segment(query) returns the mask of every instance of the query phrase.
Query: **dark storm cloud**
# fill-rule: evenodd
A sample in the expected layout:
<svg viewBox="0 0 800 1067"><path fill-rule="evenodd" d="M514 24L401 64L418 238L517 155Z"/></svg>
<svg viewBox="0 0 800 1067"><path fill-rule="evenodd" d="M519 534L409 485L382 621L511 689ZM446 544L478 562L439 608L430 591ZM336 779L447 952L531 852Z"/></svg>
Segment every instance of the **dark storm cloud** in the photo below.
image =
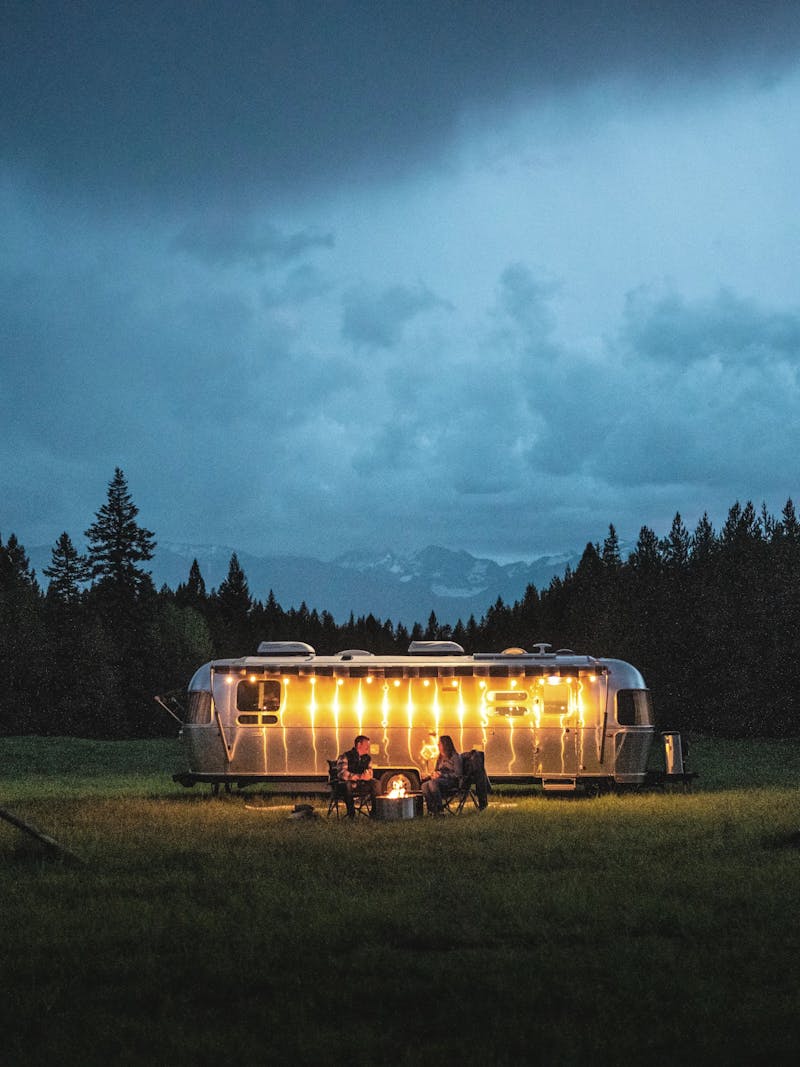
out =
<svg viewBox="0 0 800 1067"><path fill-rule="evenodd" d="M342 335L357 347L390 348L400 340L405 326L421 313L437 307L448 308L448 304L422 285L413 287L397 285L378 292L362 286L348 290L343 297L343 312Z"/></svg>
<svg viewBox="0 0 800 1067"><path fill-rule="evenodd" d="M310 264L303 264L290 270L278 285L266 286L262 291L262 301L265 307L272 308L303 305L308 301L321 297L330 291L332 283L320 269Z"/></svg>
<svg viewBox="0 0 800 1067"><path fill-rule="evenodd" d="M519 371L526 380L538 373L542 364L554 364L560 353L551 338L557 321L552 308L552 300L558 288L556 284L536 275L524 263L513 263L501 273L497 290L497 301L490 328L483 342L489 351L519 347L524 354Z"/></svg>
<svg viewBox="0 0 800 1067"><path fill-rule="evenodd" d="M207 540L253 550L331 552L380 543L412 548L437 541L504 555L580 544L614 522L635 532L657 512L696 514L739 497L787 496L796 473L800 317L794 302L800 5L660 2L381 2L29 2L5 3L0 74L0 478L1 524L34 545L85 529L116 465L128 474L145 522L162 538Z"/></svg>
<svg viewBox="0 0 800 1067"><path fill-rule="evenodd" d="M474 543L495 544L500 529L522 555L527 543L556 545L580 528L602 530L601 514L635 535L644 517L661 531L679 506L688 514L723 508L739 495L781 500L796 475L796 450L800 432L800 310L778 312L724 290L712 299L688 299L678 294L637 291L629 300L625 319L599 352L581 353L556 340L547 306L552 287L519 263L502 273L481 346L484 356L471 361L454 345L434 361L419 360L413 380L400 378L398 364L384 367L393 403L382 424L363 440L354 464L359 474L395 485L400 501L410 494L429 515L428 528L439 525L446 540L447 516L468 516ZM662 337L666 309L680 351L694 354L679 361ZM387 499L378 506L389 527L397 520ZM505 344L487 351L483 344L503 336ZM526 291L531 300L514 299Z"/></svg>
<svg viewBox="0 0 800 1067"><path fill-rule="evenodd" d="M725 290L711 300L688 300L675 293L660 295L641 290L629 297L624 324L598 360L552 345L550 360L537 360L538 373L528 392L529 405L541 417L541 429L527 456L534 470L568 476L589 476L609 485L629 488L677 485L708 486L748 482L780 484L794 467L800 421L800 311L775 312ZM544 339L540 333L519 333L518 340L525 351L537 359Z"/></svg>
<svg viewBox="0 0 800 1067"><path fill-rule="evenodd" d="M683 0L656 0L648 4L512 0L495 5L476 0L394 3L324 0L240 0L234 5L171 1L76 3L66 0L12 0L4 5L3 50L0 66L0 122L4 164L58 187L68 195L92 198L118 210L132 199L159 197L172 207L187 199L222 198L233 188L242 203L352 173L384 177L405 169L448 142L464 109L489 107L609 76L629 76L675 90L731 70L769 80L795 59L800 35L800 9L794 0L758 3L718 0L688 6Z"/></svg>
<svg viewBox="0 0 800 1067"><path fill-rule="evenodd" d="M689 303L678 294L672 293L655 300L647 288L628 296L622 338L629 348L654 361L682 365L716 356L725 364L767 360L786 359L796 363L800 358L800 319L796 313L762 311L754 301L744 299L729 291L722 291L712 300Z"/></svg>
<svg viewBox="0 0 800 1067"><path fill-rule="evenodd" d="M0 371L3 383L0 411L7 436L25 447L45 447L55 454L83 459L112 454L122 440L148 441L148 427L164 419L178 423L186 413L203 410L210 416L231 417L239 408L235 392L221 387L226 377L252 379L252 360L241 339L247 335L252 312L238 297L224 293L204 293L202 299L166 299L150 312L139 306L139 296L102 277L85 271L65 272L55 278L32 274L0 283ZM181 404L173 411L176 396Z"/></svg>
<svg viewBox="0 0 800 1067"><path fill-rule="evenodd" d="M311 250L334 247L333 235L305 231L286 233L268 223L259 224L240 214L229 212L206 215L186 225L173 242L173 249L191 254L208 265L222 267L238 265L261 271L268 262L285 262L296 258Z"/></svg>

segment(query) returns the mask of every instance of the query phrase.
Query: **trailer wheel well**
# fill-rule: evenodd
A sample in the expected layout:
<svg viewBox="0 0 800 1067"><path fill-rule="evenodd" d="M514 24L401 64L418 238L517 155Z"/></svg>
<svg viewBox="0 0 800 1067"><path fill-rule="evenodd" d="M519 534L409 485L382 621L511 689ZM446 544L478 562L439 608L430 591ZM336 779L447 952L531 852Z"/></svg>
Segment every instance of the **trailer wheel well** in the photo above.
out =
<svg viewBox="0 0 800 1067"><path fill-rule="evenodd" d="M419 792L421 787L418 770L409 768L391 768L380 772L379 784L381 793L387 793L390 787L389 783L394 779L399 777L403 779L405 788L407 792Z"/></svg>

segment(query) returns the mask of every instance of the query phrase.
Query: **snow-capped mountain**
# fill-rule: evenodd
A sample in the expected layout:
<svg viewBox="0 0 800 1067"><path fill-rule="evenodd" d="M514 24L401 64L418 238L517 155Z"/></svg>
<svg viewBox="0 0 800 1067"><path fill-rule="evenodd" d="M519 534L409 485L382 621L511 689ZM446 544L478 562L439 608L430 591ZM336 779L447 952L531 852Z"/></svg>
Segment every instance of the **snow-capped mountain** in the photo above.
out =
<svg viewBox="0 0 800 1067"><path fill-rule="evenodd" d="M431 546L405 557L386 552L372 557L352 552L337 557L333 564L363 574L373 574L405 584L419 582L436 597L459 600L466 600L476 597L481 598L484 610L490 604L484 600L487 592L496 587L498 591L491 601L497 600L497 594L507 598L500 590L512 587L518 591L512 599L520 598L528 584L547 585L554 575L562 575L568 563L575 563L576 556L541 556L531 563L521 562L501 564L489 559L475 557L464 551L454 551L435 546Z"/></svg>
<svg viewBox="0 0 800 1067"><path fill-rule="evenodd" d="M347 552L328 562L307 557L285 556L260 556L236 552L253 596L263 600L271 589L283 608L298 607L304 600L309 609L328 610L339 623L346 620L351 612L357 616L371 613L382 620L411 625L415 622L425 623L433 610L440 622L466 621L472 613L478 620L500 595L508 604L522 597L528 584L546 588L553 576L563 576L567 565L576 566L580 553L542 556L532 561L503 564L473 556L468 553L432 546L404 556L387 550L371 554ZM208 589L217 587L227 574L232 549L197 546L161 545L153 562L153 576L158 586L164 581L172 588L186 579L192 560L196 557Z"/></svg>
<svg viewBox="0 0 800 1067"><path fill-rule="evenodd" d="M357 617L371 613L379 619L412 626L416 621L425 624L432 610L440 622L454 624L460 617L465 623L472 614L479 619L500 596L508 604L522 597L529 583L544 589L554 576L563 576L567 565L576 566L580 553L544 555L532 560L502 564L461 551L432 546L406 555L384 550L371 554L348 552L329 562L302 556L260 556L223 546L159 542L149 568L157 588L164 584L173 589L187 579L192 562L196 558L209 593L225 579L234 550L246 576L252 596L263 601L271 589L280 605L286 609L305 603L309 609L328 610L339 623L346 621L351 612ZM31 564L42 582L42 568L50 564L50 548L29 549Z"/></svg>

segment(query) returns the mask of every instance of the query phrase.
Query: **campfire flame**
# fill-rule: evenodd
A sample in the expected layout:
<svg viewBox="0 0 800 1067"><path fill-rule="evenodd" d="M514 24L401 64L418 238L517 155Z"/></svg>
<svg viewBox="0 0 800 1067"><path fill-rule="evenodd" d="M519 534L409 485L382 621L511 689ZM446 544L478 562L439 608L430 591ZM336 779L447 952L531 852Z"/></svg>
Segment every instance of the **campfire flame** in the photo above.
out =
<svg viewBox="0 0 800 1067"><path fill-rule="evenodd" d="M389 782L390 787L388 791L387 796L391 798L404 798L407 794L405 780L401 777L397 777Z"/></svg>

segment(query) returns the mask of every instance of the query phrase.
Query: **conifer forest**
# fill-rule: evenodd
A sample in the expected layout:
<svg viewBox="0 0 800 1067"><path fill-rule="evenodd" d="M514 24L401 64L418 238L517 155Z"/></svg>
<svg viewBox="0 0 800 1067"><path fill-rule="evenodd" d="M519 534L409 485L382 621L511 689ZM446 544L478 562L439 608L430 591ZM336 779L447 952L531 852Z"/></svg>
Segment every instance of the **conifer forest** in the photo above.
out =
<svg viewBox="0 0 800 1067"><path fill-rule="evenodd" d="M180 586L156 589L146 567L156 548L155 534L141 526L123 471L116 468L104 502L85 532L87 551L79 553L66 532L57 539L42 577L33 573L24 547L12 532L0 544L0 736L31 734L114 739L173 735L177 726L154 701L155 694L181 693L197 667L211 658L254 654L261 640L303 640L325 655L354 646L378 653L405 652L414 639L451 639L472 653L547 642L554 648L628 660L641 670L653 695L658 728L730 737L799 737L795 666L800 660L800 522L790 499L778 517L750 503L733 503L720 530L716 531L705 514L693 531L676 515L668 532L642 527L634 550L623 559L614 526L602 544L587 544L579 564L541 590L529 585L521 599L509 604L498 598L482 615L444 626L433 613L410 629L369 614L337 622L329 612L281 606L270 591L252 591L235 553L220 587L208 590L196 561Z"/></svg>

